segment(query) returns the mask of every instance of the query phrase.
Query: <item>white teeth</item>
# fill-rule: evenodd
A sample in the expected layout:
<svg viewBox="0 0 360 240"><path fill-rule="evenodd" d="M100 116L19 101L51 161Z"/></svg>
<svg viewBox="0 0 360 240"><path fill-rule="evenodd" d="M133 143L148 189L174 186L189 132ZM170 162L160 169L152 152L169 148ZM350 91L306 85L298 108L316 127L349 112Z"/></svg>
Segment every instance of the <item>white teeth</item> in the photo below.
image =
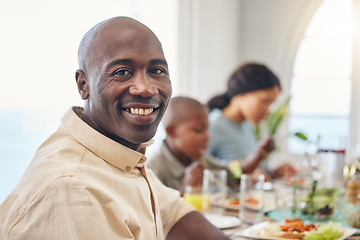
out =
<svg viewBox="0 0 360 240"><path fill-rule="evenodd" d="M152 113L153 112L153 108L146 109L138 108L130 108L130 110L131 114L140 115L148 115Z"/></svg>

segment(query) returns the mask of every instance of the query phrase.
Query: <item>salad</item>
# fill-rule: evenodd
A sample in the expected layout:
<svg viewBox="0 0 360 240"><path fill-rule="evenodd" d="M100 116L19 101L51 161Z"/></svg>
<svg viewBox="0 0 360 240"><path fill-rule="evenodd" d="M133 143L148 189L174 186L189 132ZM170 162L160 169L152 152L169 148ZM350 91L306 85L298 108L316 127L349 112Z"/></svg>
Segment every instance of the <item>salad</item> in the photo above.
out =
<svg viewBox="0 0 360 240"><path fill-rule="evenodd" d="M337 190L336 188L321 188L323 189L315 190L315 191L308 194L305 199L301 200L303 201L303 206L301 210L302 213L310 217L314 217L314 216L319 220L327 220L333 213L333 211L335 207L336 202Z"/></svg>

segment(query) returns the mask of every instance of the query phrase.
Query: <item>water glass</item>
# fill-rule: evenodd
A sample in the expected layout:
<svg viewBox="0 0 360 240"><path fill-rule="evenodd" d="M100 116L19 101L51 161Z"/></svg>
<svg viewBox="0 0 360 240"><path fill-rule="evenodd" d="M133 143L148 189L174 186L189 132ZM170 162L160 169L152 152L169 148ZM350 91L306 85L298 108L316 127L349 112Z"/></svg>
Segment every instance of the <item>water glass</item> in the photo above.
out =
<svg viewBox="0 0 360 240"><path fill-rule="evenodd" d="M263 186L265 177L261 173L260 175L256 174L241 174L240 191L240 209L239 216L242 221L247 224L253 224L261 222L263 219L264 195Z"/></svg>
<svg viewBox="0 0 360 240"><path fill-rule="evenodd" d="M207 208L204 207L203 211L210 213L218 213L222 214L224 212L226 199L227 195L227 172L224 170L212 170L206 169L203 173L203 191L204 201L208 202ZM202 205L206 207L206 202Z"/></svg>
<svg viewBox="0 0 360 240"><path fill-rule="evenodd" d="M295 217L298 211L298 201L302 199L297 199L297 192L298 194L299 190L297 187L296 183L294 180L293 182L288 179L279 179L275 181L274 180L274 185L276 201L276 206L278 210L283 217L291 218Z"/></svg>

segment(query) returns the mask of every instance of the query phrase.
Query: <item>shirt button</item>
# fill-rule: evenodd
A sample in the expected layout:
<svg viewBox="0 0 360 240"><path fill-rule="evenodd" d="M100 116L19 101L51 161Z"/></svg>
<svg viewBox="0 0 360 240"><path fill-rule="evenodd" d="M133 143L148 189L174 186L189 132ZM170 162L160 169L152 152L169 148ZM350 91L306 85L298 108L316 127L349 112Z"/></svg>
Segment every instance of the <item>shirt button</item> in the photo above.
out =
<svg viewBox="0 0 360 240"><path fill-rule="evenodd" d="M131 167L130 166L126 166L126 171L131 171Z"/></svg>

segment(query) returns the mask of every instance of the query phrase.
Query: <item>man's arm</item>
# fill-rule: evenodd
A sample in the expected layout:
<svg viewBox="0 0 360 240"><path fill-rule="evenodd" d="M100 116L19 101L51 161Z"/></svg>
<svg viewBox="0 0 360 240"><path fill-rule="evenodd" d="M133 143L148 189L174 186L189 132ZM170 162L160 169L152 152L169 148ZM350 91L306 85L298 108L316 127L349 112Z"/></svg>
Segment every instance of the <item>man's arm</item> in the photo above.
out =
<svg viewBox="0 0 360 240"><path fill-rule="evenodd" d="M195 240L197 239L202 240L206 239L207 240L222 240L229 239L221 230L217 228L213 225L200 213L196 211L192 211L180 219L172 228L168 234L166 240Z"/></svg>

